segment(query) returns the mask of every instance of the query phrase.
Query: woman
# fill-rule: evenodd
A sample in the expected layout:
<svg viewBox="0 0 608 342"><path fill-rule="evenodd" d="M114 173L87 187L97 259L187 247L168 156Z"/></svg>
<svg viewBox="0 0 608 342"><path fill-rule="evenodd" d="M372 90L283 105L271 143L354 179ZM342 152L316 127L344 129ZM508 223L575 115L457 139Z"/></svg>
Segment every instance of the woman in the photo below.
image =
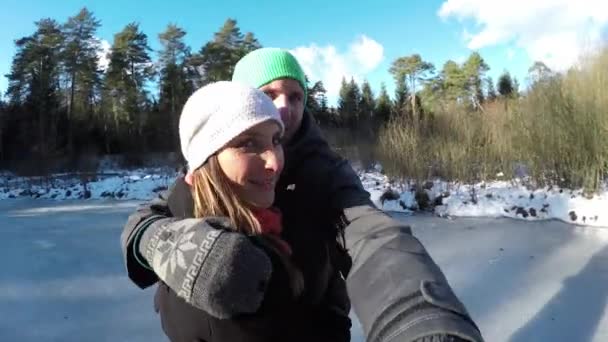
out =
<svg viewBox="0 0 608 342"><path fill-rule="evenodd" d="M193 218L208 218L208 223L245 234L263 251L268 255L272 263L272 274L268 284L260 284L265 294L260 307L254 312L222 320L183 301L189 294L177 294L164 284L160 286L155 299L165 333L174 341L274 341L323 340L322 334L307 327L305 322L307 313L299 300L305 286L300 269L291 260L291 246L281 238L282 227L280 213L271 207L275 196L275 186L284 164L283 151L281 143L284 127L279 114L271 100L262 91L232 82L219 82L204 87L191 96L185 106L180 119L180 136L182 152L188 163L188 171L185 179L190 187L195 204ZM209 277L220 276L211 273ZM334 340L328 336L326 340Z"/></svg>

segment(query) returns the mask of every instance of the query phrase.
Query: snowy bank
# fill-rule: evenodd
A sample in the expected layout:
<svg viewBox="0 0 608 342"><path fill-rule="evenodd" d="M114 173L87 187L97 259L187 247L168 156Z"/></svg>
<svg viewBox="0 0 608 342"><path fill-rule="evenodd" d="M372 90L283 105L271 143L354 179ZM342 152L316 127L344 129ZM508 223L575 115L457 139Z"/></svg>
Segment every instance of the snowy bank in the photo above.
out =
<svg viewBox="0 0 608 342"><path fill-rule="evenodd" d="M606 186L597 194L590 197L585 196L582 190L572 190L553 187L547 187L539 189L529 189L518 182L499 181L467 185L437 181L424 184L424 195L417 194L410 184L392 182L384 175L378 172L366 172L360 174L363 184L367 188L376 204L386 210L409 212L420 209L422 202L440 216L449 217L504 217L527 220L542 220L555 219L573 224L603 227L608 227L608 213L603 212L608 208L608 190Z"/></svg>
<svg viewBox="0 0 608 342"><path fill-rule="evenodd" d="M106 198L130 200L146 200L151 198L157 193L167 188L175 179L176 174L167 169L141 169L130 171L116 171L99 173L92 176L83 174L76 175L72 174L58 174L51 177L40 177L24 178L6 174L0 175L0 199L24 197L61 200L76 199L102 199Z"/></svg>
<svg viewBox="0 0 608 342"><path fill-rule="evenodd" d="M608 206L608 188L604 187L601 192L590 198L586 197L581 190L573 190L550 187L539 189L530 189L517 182L500 181L467 185L440 181L428 182L423 186L423 192L416 193L411 183L391 181L378 167L371 171L359 171L359 175L365 188L370 192L373 201L379 206L386 210L412 213L419 210L433 210L437 215L445 217L506 217L527 220L542 220L555 219L574 224L604 227L608 227L608 214L603 212ZM150 168L128 171L120 170L104 171L93 176L61 174L43 178L20 178L5 172L0 174L0 199L24 197L61 200L70 199L96 199L147 200L168 187L174 180L177 175L174 170L167 168Z"/></svg>

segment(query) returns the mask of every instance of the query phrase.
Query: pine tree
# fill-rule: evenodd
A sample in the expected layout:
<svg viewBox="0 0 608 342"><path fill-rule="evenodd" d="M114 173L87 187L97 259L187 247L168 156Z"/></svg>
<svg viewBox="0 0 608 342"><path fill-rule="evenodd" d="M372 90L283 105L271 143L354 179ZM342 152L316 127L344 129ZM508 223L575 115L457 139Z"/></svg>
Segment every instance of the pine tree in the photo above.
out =
<svg viewBox="0 0 608 342"><path fill-rule="evenodd" d="M236 63L246 54L261 47L259 43L252 33L248 33L244 37L235 19L228 19L219 31L214 34L214 39L203 46L198 54L193 58L192 63L200 72L202 85L209 83L224 80L230 80Z"/></svg>
<svg viewBox="0 0 608 342"><path fill-rule="evenodd" d="M361 95L357 84L352 77L350 82L348 82L343 78L339 94L338 107L338 112L341 120L344 125L350 128L354 128L358 120L358 115L359 111L358 104L359 104Z"/></svg>
<svg viewBox="0 0 608 342"><path fill-rule="evenodd" d="M503 97L511 97L514 93L514 87L513 80L509 72L505 70L500 76L498 80L497 86L499 94Z"/></svg>
<svg viewBox="0 0 608 342"><path fill-rule="evenodd" d="M421 121L425 119L427 114L431 115L435 112L440 109L447 97L446 95L447 91L444 87L444 81L441 75L438 75L429 79L424 83L423 88L419 93L418 99L420 102L420 109L419 120ZM452 98L451 101L458 100L460 98Z"/></svg>
<svg viewBox="0 0 608 342"><path fill-rule="evenodd" d="M0 92L0 165L3 165L1 164L5 159L5 154L4 133L8 124L7 111L6 107L7 107L2 98L2 94Z"/></svg>
<svg viewBox="0 0 608 342"><path fill-rule="evenodd" d="M114 36L114 41L109 56L110 60L104 81L103 101L105 110L109 115L108 119L112 122L113 130L116 136L124 139L129 138L136 139L141 138L147 115L143 110L148 101L147 94L144 88L145 83L150 80L153 75L153 71L149 54L150 49L148 45L146 34L140 31L137 23L131 23ZM145 142L138 141L139 145L145 149ZM108 141L105 146L110 146Z"/></svg>
<svg viewBox="0 0 608 342"><path fill-rule="evenodd" d="M540 61L536 61L528 70L529 76L532 84L542 82L551 77L553 73L551 69L544 63Z"/></svg>
<svg viewBox="0 0 608 342"><path fill-rule="evenodd" d="M159 85L160 89L159 100L159 112L167 115L165 120L158 122L162 126L171 128L169 136L173 143L171 147L174 148L178 146L178 127L179 117L182 108L190 94L193 92L193 87L188 80L187 66L186 64L190 55L189 49L184 42L186 32L182 29L173 24L169 24L163 33L158 35L162 48L159 54Z"/></svg>
<svg viewBox="0 0 608 342"><path fill-rule="evenodd" d="M476 108L480 107L484 100L482 85L482 80L485 76L485 72L489 71L489 67L487 64L478 52L473 52L468 58L464 64L463 69L466 80L466 84L468 92L468 96L474 107Z"/></svg>
<svg viewBox="0 0 608 342"><path fill-rule="evenodd" d="M100 85L100 74L98 66L98 54L101 46L95 36L100 23L88 9L84 8L76 15L69 18L62 28L65 40L61 55L65 74L68 81L67 88L67 119L68 123L67 136L67 153L72 154L75 132L88 133L92 127L94 106L96 98Z"/></svg>
<svg viewBox="0 0 608 342"><path fill-rule="evenodd" d="M317 81L312 87L308 87L307 92L307 96L306 107L308 111L317 121L320 125L325 126L332 124L327 103L326 89L325 88L322 81ZM308 77L307 80L308 83Z"/></svg>
<svg viewBox="0 0 608 342"><path fill-rule="evenodd" d="M239 59L243 56L250 52L255 50L261 48L261 45L253 33L249 32L247 32L244 37L242 43L242 44L237 48L241 50L238 52ZM238 58L237 61L238 63Z"/></svg>
<svg viewBox="0 0 608 342"><path fill-rule="evenodd" d="M390 120L392 109L392 104L385 85L386 84L382 83L378 97L376 100L376 105L374 113L374 117L376 122L378 126L382 125L386 123Z"/></svg>
<svg viewBox="0 0 608 342"><path fill-rule="evenodd" d="M35 23L38 30L32 35L24 37L15 41L17 51L12 63L11 72L7 75L9 83L7 95L12 106L20 108L24 115L31 114L30 127L24 127L26 132L37 132L36 140L31 136L21 136L23 145L37 151L42 157L46 156L55 149L58 143L58 124L61 112L59 87L60 81L60 52L64 38L61 32L59 24L53 19L43 19Z"/></svg>
<svg viewBox="0 0 608 342"><path fill-rule="evenodd" d="M335 119L330 111L330 109L328 105L328 101L327 97L325 93L324 93L320 95L319 99L319 103L320 107L319 106L320 111L322 114L326 119L326 123L329 124L334 125L335 123Z"/></svg>
<svg viewBox="0 0 608 342"><path fill-rule="evenodd" d="M361 98L359 104L360 119L366 124L373 118L375 106L375 99L369 83L366 79L361 86Z"/></svg>
<svg viewBox="0 0 608 342"><path fill-rule="evenodd" d="M487 77L485 80L486 88L486 95L488 100L493 101L495 100L497 96L496 91L493 80L491 77Z"/></svg>
<svg viewBox="0 0 608 342"><path fill-rule="evenodd" d="M410 103L408 99L410 98L409 90L406 83L404 78L402 77L396 80L395 97L394 105L393 107L394 117L406 117L412 120L412 113L410 109Z"/></svg>
<svg viewBox="0 0 608 342"><path fill-rule="evenodd" d="M360 106L361 100L361 91L359 86L355 80L352 77L349 86L350 90L349 95L349 102L352 103L353 110L352 113L350 127L353 128L357 127L361 119L362 115Z"/></svg>
<svg viewBox="0 0 608 342"><path fill-rule="evenodd" d="M360 97L358 104L358 128L359 132L363 133L365 138L369 138L373 137L374 128L372 124L375 106L375 98L368 81L366 79L362 84L361 88Z"/></svg>
<svg viewBox="0 0 608 342"><path fill-rule="evenodd" d="M455 62L449 59L444 65L440 76L442 83L443 92L447 98L452 101L461 101L465 95L467 91L467 80L462 68Z"/></svg>
<svg viewBox="0 0 608 342"><path fill-rule="evenodd" d="M515 77L513 77L513 96L517 97L519 94L520 85L518 79Z"/></svg>
<svg viewBox="0 0 608 342"><path fill-rule="evenodd" d="M410 101L412 108L412 112L414 116L418 116L416 96L417 92L417 86L424 83L426 80L428 75L434 72L434 68L433 64L423 60L419 54L414 54L412 55L398 58L393 62L389 71L396 79L398 87L404 87L400 83L403 77L409 84L409 90L411 90Z"/></svg>

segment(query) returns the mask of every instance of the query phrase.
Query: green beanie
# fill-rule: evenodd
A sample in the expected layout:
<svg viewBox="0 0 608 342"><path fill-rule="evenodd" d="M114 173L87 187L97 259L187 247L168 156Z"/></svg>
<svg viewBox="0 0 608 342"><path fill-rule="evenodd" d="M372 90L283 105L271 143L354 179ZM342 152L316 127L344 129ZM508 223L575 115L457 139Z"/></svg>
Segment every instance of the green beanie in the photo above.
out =
<svg viewBox="0 0 608 342"><path fill-rule="evenodd" d="M275 48L260 48L249 53L238 61L233 72L232 81L241 82L253 87L259 88L278 79L285 78L293 79L299 82L304 92L304 102L306 102L307 89L305 75L300 65L294 56L286 50Z"/></svg>

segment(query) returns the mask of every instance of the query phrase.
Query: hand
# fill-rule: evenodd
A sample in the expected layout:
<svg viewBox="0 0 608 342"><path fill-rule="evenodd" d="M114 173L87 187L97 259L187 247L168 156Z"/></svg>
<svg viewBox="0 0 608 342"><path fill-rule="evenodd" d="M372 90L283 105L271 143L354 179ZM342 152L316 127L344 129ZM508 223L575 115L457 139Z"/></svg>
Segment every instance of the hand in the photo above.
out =
<svg viewBox="0 0 608 342"><path fill-rule="evenodd" d="M207 218L203 219L188 219L171 221L155 231L152 236L146 236L147 232L142 239L141 245L145 247L146 258L159 277L174 291L188 303L218 318L229 318L239 314L256 312L261 304L272 273L272 264L268 255L244 234L231 231L227 221L220 218Z"/></svg>

